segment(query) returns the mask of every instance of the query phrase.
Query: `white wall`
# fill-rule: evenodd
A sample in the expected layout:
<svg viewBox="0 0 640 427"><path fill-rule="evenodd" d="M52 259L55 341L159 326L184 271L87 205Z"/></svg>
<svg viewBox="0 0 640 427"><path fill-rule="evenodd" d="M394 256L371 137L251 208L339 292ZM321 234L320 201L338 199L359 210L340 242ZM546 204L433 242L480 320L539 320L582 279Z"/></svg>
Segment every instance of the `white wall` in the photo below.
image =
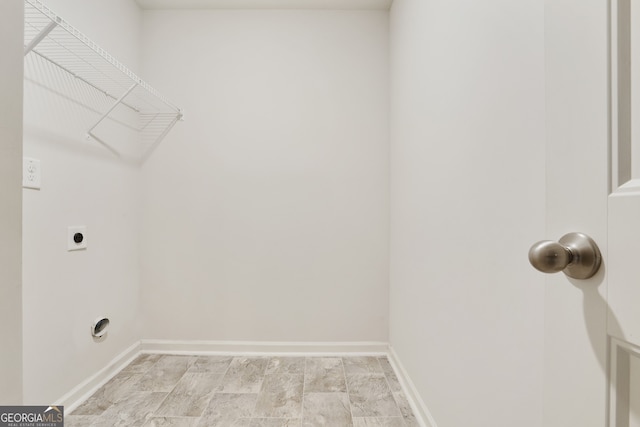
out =
<svg viewBox="0 0 640 427"><path fill-rule="evenodd" d="M177 339L277 341L387 341L388 317L388 15L386 11L148 11L144 13L143 52L144 75L186 111L186 120L175 128L143 167L142 272L146 339Z"/></svg>
<svg viewBox="0 0 640 427"><path fill-rule="evenodd" d="M540 426L542 402L543 277L528 265L527 252L531 244L545 236L544 121L544 21L542 0L491 0L487 1L395 0L391 10L391 284L390 341L439 427Z"/></svg>
<svg viewBox="0 0 640 427"><path fill-rule="evenodd" d="M22 110L23 46L22 42L23 26L23 2L20 0L0 1L0 14L6 22L0 26L0 112L0 344L0 405L20 404L22 400L22 325L21 250L22 196L21 191L22 169Z"/></svg>
<svg viewBox="0 0 640 427"><path fill-rule="evenodd" d="M138 197L139 169L122 162L94 141L83 140L87 124L84 110L28 81L25 85L25 156L39 158L42 163L42 190L24 190L23 234L24 318L24 403L35 404L52 402L101 369L111 360L139 339ZM104 0L87 2L80 0L48 0L46 4L112 54L136 71L139 54L140 13L136 4L128 0ZM84 251L66 252L67 226L87 225L88 250ZM94 342L90 334L90 324L102 314L112 319L108 338L101 343ZM27 62L30 73L43 71Z"/></svg>

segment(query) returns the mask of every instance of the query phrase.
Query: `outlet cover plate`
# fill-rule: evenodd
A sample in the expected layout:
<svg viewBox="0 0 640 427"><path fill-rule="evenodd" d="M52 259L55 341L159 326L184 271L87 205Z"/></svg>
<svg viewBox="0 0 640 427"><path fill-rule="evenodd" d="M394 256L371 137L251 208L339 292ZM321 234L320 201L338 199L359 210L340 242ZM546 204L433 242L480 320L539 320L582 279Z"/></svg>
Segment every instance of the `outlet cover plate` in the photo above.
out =
<svg viewBox="0 0 640 427"><path fill-rule="evenodd" d="M41 164L40 160L27 157L23 157L23 188L36 189L40 190L41 186Z"/></svg>
<svg viewBox="0 0 640 427"><path fill-rule="evenodd" d="M69 226L67 236L67 247L69 251L83 250L87 248L87 241L86 226ZM81 234L82 236L81 241L76 242L76 234Z"/></svg>

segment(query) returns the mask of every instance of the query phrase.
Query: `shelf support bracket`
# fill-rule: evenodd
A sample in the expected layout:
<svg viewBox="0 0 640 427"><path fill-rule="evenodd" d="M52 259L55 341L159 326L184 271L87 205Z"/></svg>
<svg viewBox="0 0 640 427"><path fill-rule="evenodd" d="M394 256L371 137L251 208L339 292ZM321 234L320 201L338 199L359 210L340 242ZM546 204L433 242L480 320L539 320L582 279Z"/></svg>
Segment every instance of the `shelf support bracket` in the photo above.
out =
<svg viewBox="0 0 640 427"><path fill-rule="evenodd" d="M102 117L87 131L87 135L95 138L92 132L106 117L108 117L111 112L120 104L121 104L126 97L134 89L138 86L138 83L134 83L123 95L121 95L109 109L108 111L104 113Z"/></svg>
<svg viewBox="0 0 640 427"><path fill-rule="evenodd" d="M52 21L30 42L28 46L26 46L24 52L24 57L35 48L58 24L58 21Z"/></svg>

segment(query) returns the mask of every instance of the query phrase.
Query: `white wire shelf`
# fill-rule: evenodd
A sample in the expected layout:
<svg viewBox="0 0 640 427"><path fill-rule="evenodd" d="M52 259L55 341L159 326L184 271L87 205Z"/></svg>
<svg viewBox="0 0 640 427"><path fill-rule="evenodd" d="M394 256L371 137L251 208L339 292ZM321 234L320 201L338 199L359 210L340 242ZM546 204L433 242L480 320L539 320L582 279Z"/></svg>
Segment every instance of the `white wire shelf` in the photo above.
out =
<svg viewBox="0 0 640 427"><path fill-rule="evenodd" d="M86 136L90 137L119 154L109 139L124 140L135 136L140 145L139 154L143 155L157 145L183 116L182 111L108 53L38 0L25 0L25 79L55 95L83 107L91 116L86 125Z"/></svg>

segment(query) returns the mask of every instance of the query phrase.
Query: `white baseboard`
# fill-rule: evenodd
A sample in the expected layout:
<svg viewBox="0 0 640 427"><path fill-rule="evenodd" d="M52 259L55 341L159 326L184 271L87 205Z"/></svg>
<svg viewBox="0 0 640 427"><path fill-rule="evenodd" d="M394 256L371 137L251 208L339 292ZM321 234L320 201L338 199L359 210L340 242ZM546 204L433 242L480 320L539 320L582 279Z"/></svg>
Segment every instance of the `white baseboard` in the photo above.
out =
<svg viewBox="0 0 640 427"><path fill-rule="evenodd" d="M397 375L401 385L410 404L415 416L421 427L437 427L436 423L420 395L418 391L398 357L398 356L393 347L389 346L388 349L388 355L389 361Z"/></svg>
<svg viewBox="0 0 640 427"><path fill-rule="evenodd" d="M56 401L56 405L64 406L65 413L69 413L75 409L88 398L117 374L140 354L140 343L136 342L117 356L102 369L81 383Z"/></svg>
<svg viewBox="0 0 640 427"><path fill-rule="evenodd" d="M386 355L388 351L388 344L384 342L266 342L244 341L189 341L167 340L154 340L146 339L141 341L141 353L177 354L206 355L218 354L223 355L254 355L277 356L281 355L294 356L359 355Z"/></svg>

